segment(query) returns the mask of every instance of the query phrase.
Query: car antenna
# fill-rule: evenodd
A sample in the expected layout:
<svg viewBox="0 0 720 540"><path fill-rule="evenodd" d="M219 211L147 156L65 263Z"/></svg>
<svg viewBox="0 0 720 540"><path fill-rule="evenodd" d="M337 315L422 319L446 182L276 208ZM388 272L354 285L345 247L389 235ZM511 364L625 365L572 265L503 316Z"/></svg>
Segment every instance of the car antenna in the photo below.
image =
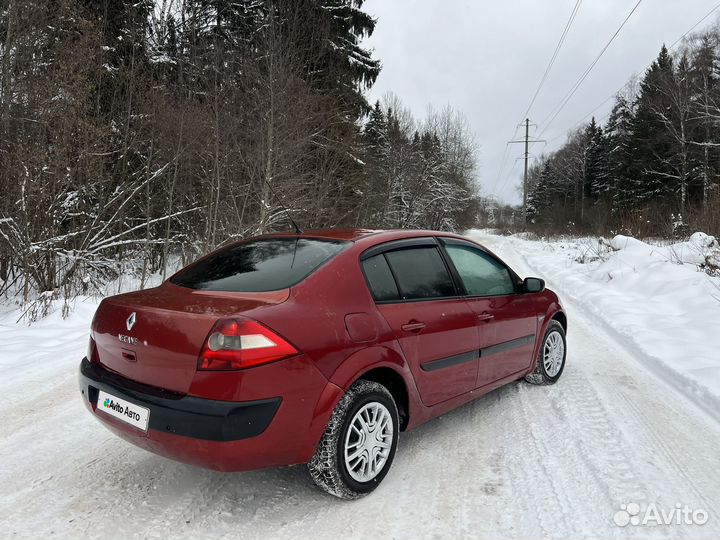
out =
<svg viewBox="0 0 720 540"><path fill-rule="evenodd" d="M292 224L295 230L298 235L302 235L303 231L299 227L293 218L289 210L283 201L281 197L276 193L271 184L266 178L263 179L270 190L272 194L278 201L282 209Z"/></svg>

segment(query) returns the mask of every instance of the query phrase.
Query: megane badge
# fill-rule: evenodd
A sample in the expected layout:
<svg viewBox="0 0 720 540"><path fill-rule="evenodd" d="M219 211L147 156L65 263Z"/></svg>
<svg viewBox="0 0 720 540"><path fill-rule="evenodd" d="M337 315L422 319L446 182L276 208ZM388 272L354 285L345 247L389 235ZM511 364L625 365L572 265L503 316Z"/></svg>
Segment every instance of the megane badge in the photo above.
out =
<svg viewBox="0 0 720 540"><path fill-rule="evenodd" d="M136 322L136 312L132 312L129 316L126 321L126 326L128 331L131 331L134 326Z"/></svg>

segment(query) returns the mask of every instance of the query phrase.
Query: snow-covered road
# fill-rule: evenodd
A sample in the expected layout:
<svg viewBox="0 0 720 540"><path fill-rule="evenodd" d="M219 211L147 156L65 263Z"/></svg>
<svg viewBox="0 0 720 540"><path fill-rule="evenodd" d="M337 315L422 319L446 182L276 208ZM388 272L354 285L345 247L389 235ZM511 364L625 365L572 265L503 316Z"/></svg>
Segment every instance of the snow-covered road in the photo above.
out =
<svg viewBox="0 0 720 540"><path fill-rule="evenodd" d="M78 393L74 371L84 352L86 331L94 305L81 305L70 319L62 322L52 317L28 329L17 325L11 316L0 317L0 535L4 538L186 538L507 538L718 538L720 534L720 426L714 418L645 367L618 336L603 327L575 301L563 298L570 322L568 364L560 382L552 387L534 387L518 381L402 436L393 469L376 492L360 501L346 502L327 496L312 486L303 467L232 474L215 473L168 461L133 447L113 437L85 412ZM612 517L628 502L670 513L678 505L707 513L707 523L657 526L616 525ZM523 275L539 275L522 257L497 238L483 239Z"/></svg>

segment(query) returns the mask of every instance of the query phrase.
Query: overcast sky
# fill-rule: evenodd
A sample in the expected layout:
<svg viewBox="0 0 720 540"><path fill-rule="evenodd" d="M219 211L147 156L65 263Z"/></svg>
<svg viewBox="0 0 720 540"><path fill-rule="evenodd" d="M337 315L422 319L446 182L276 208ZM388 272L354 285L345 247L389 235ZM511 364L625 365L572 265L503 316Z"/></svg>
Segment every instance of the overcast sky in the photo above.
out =
<svg viewBox="0 0 720 540"><path fill-rule="evenodd" d="M518 203L523 163L514 161L522 154L522 144L512 145L501 177L500 168L505 148L527 108L575 4L575 0L365 0L364 9L378 19L375 33L366 43L382 62L383 69L369 96L372 101L392 90L420 118L430 105L438 109L448 104L464 112L473 130L479 150L479 178L483 191L508 202ZM555 148L563 142L565 132L616 91L635 73L641 73L657 55L663 42L670 46L717 4L717 0L643 0L633 15L572 99L543 134L548 146L535 145L531 152L538 154ZM541 124L598 54L634 6L637 0L584 0L555 63L529 115L531 121ZM613 104L609 100L594 113L597 118L605 117ZM715 20L718 10L696 29L701 29ZM522 129L518 129L514 139L522 136Z"/></svg>

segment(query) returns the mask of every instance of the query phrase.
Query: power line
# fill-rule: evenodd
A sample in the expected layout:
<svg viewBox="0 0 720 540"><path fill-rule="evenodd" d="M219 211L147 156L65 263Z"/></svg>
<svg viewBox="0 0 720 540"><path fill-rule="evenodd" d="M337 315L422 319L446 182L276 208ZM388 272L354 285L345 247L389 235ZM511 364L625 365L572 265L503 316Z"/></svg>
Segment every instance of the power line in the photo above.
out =
<svg viewBox="0 0 720 540"><path fill-rule="evenodd" d="M615 39L642 2L642 0L638 1L597 56L584 72L568 93L551 112L549 122L547 119L540 123L544 126L540 133L540 137L558 116L579 88L600 59Z"/></svg>
<svg viewBox="0 0 720 540"><path fill-rule="evenodd" d="M581 121L577 123L570 128L562 132L556 136L548 140L546 144L550 144L564 136L568 136L570 132L571 132L578 127L583 123L582 119ZM611 116L612 110L600 117L596 118L596 124L600 125Z"/></svg>
<svg viewBox="0 0 720 540"><path fill-rule="evenodd" d="M576 0L576 2L569 18L565 26L551 58L549 62L527 109L523 115L523 119L527 117L539 94L554 64L568 34L570 28L579 10L582 0Z"/></svg>
<svg viewBox="0 0 720 540"><path fill-rule="evenodd" d="M514 144L519 143L524 144L524 164L523 187L523 212L526 213L527 201L527 183L528 171L529 149L529 140L530 136L529 134L530 120L526 119L524 123L525 129L525 135L523 140L514 140L508 141L508 144Z"/></svg>
<svg viewBox="0 0 720 540"><path fill-rule="evenodd" d="M506 144L505 148L501 162L501 165L495 178L492 188L490 192L491 196L495 196L495 191L498 185L499 180L502 175L509 152L509 144Z"/></svg>
<svg viewBox="0 0 720 540"><path fill-rule="evenodd" d="M524 155L520 155L514 159L513 165L508 171L503 180L500 184L500 186L505 186L510 179L517 166L521 162L525 160ZM537 155L530 154L529 157L531 159L537 159Z"/></svg>
<svg viewBox="0 0 720 540"><path fill-rule="evenodd" d="M510 146L507 142L501 161L501 165L497 174L491 191L490 192L491 196L495 196L496 192L495 191L497 187L505 167L507 159L509 155L509 150ZM511 139L514 139L520 126L517 125L512 135Z"/></svg>
<svg viewBox="0 0 720 540"><path fill-rule="evenodd" d="M558 135L549 140L546 144L550 144L581 124L591 115L594 113L620 92L625 84L618 88L614 94L606 98L581 119L570 127L564 130ZM670 51L711 15L720 8L720 2L704 15L675 41L669 48ZM588 73L597 62L613 40L639 5L642 0L640 0L633 8L611 39L598 56L590 67L586 72ZM560 103L566 103L572 96L587 75L583 75L570 92ZM506 176L500 184L503 185L507 183L521 157L518 157ZM562 109L562 106L553 116L549 123L543 129L539 135L543 134ZM497 181L501 176L499 173L493 188L493 194L498 182ZM600 121L609 117L611 112L601 117ZM508 149L506 144L506 152L503 159L504 164ZM530 141L531 144L540 141ZM556 110L554 108L551 113Z"/></svg>
<svg viewBox="0 0 720 540"><path fill-rule="evenodd" d="M576 0L575 4L567 21L549 62L527 109L522 117L527 117L539 94L556 60L582 3L582 0ZM507 143L501 161L501 165L492 187L490 194L494 197L508 158L509 154L510 143ZM500 184L505 184L515 166L514 164L504 181ZM517 133L518 125L510 139L514 139Z"/></svg>
<svg viewBox="0 0 720 540"><path fill-rule="evenodd" d="M548 144L552 143L559 138L565 135L568 131L572 131L579 126L589 117L609 101L617 96L617 92L608 97L604 100L597 106L570 127L564 130L558 135L548 140ZM607 113L606 117L610 115Z"/></svg>
<svg viewBox="0 0 720 540"><path fill-rule="evenodd" d="M517 157L514 161L513 166L509 169L507 174L506 176L500 184L501 186L507 184L507 183L511 176L517 165L523 158L521 157Z"/></svg>
<svg viewBox="0 0 720 540"><path fill-rule="evenodd" d="M506 149L506 154L510 145L519 143L524 144L524 156L516 158L513 166L509 171L507 175L504 179L501 185L505 185L509 179L518 161L524 158L523 192L523 211L525 211L527 202L527 190L528 168L528 161L530 157L529 148L529 144L537 142L547 142L536 139L531 140L529 132L530 125L536 126L536 124L531 124L528 118L525 121L517 126L512 138L514 138L518 128L524 126L525 128L525 134L523 139L519 140L511 140L507 142ZM501 176L500 174L496 179L496 183L493 187L493 197L497 181Z"/></svg>
<svg viewBox="0 0 720 540"><path fill-rule="evenodd" d="M578 126L592 114L602 107L606 103L620 92L625 84L617 89L613 95L605 99L588 113L579 121L572 125L571 127L564 130L557 136L549 140L548 144L553 142L561 137L571 130ZM668 49L671 50L704 21L711 15L720 8L720 2L702 17L677 39L673 43ZM606 116L604 117L609 117L609 112Z"/></svg>
<svg viewBox="0 0 720 540"><path fill-rule="evenodd" d="M509 155L509 149L511 144L521 143L525 144L524 158L520 157L516 158L515 163L506 176L500 185L506 184L515 166L520 159L525 159L525 171L524 178L527 179L529 152L529 144L540 142L547 142L534 138L530 140L529 129L530 125L536 126L536 124L532 124L527 118L525 121L517 125L513 134L512 139L507 142L501 163L501 166L490 193L493 198L496 194L496 189L501 178L507 158ZM521 140L515 140L515 137L519 128L525 126L525 137ZM524 180L524 185L527 183Z"/></svg>
<svg viewBox="0 0 720 540"><path fill-rule="evenodd" d="M699 25L704 21L715 11L720 7L720 3L714 7L705 15L699 20L687 31L668 48L671 50Z"/></svg>
<svg viewBox="0 0 720 540"><path fill-rule="evenodd" d="M527 109L522 117L527 117L539 94L554 64L568 34L574 20L579 10L582 0L577 0L566 23L562 33L549 62ZM509 154L509 143L507 143L501 161L501 165L490 192L492 196L496 195L495 191L502 176ZM518 128L516 127L511 139L515 138Z"/></svg>

